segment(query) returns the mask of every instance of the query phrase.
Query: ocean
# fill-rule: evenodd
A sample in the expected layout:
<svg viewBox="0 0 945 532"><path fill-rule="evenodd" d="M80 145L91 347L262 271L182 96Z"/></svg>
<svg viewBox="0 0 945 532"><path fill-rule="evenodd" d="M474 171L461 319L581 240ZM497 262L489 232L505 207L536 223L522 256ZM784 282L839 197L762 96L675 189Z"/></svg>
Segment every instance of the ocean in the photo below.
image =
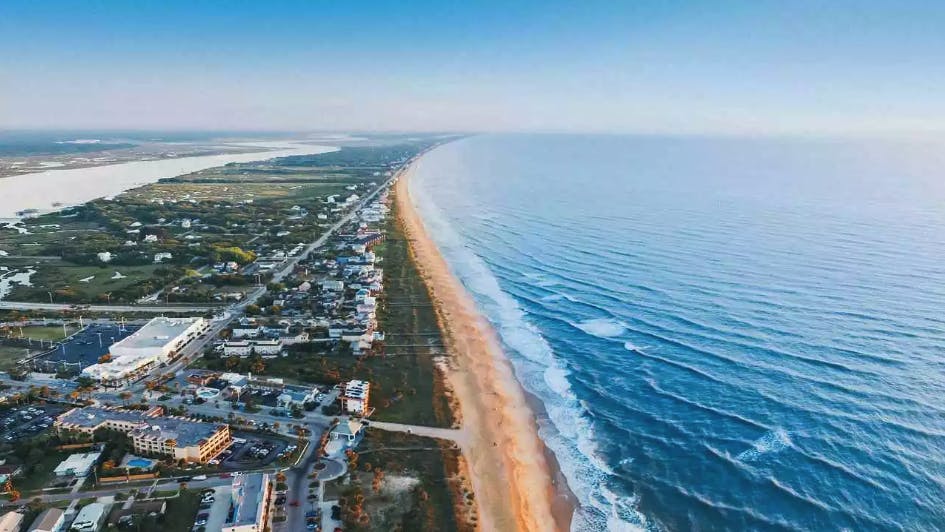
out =
<svg viewBox="0 0 945 532"><path fill-rule="evenodd" d="M945 530L945 270L945 146L929 141L534 135L482 135L443 145L422 158L410 183L412 197L445 258L499 334L523 387L545 405L539 433L557 458L580 504L573 530Z"/></svg>

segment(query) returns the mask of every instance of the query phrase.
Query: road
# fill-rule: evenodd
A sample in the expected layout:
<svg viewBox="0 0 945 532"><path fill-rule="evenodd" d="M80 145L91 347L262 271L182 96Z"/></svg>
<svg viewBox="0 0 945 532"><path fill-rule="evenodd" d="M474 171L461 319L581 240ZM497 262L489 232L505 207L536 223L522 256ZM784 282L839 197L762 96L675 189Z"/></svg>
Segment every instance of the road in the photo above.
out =
<svg viewBox="0 0 945 532"><path fill-rule="evenodd" d="M201 313L220 309L220 306L198 305L169 305L161 306L139 305L82 305L82 310L87 310L93 312L135 312L159 314L163 313L196 312ZM0 301L0 309L7 310L45 310L66 311L75 310L75 305L66 303L48 303L28 302Z"/></svg>

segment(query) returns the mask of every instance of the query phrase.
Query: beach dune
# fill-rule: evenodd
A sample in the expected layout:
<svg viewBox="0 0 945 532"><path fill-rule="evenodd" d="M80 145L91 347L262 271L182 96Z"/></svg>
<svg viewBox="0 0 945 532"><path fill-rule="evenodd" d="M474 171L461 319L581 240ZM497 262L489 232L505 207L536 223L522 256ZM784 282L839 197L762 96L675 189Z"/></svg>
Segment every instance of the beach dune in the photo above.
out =
<svg viewBox="0 0 945 532"><path fill-rule="evenodd" d="M562 509L545 447L538 435L535 417L502 349L495 331L477 310L474 301L451 271L426 231L410 196L408 183L413 170L412 164L402 172L394 188L398 211L414 257L434 301L450 354L447 379L459 404L465 437L462 444L478 506L478 527L486 531L527 530L531 531L566 530L570 525L571 508Z"/></svg>

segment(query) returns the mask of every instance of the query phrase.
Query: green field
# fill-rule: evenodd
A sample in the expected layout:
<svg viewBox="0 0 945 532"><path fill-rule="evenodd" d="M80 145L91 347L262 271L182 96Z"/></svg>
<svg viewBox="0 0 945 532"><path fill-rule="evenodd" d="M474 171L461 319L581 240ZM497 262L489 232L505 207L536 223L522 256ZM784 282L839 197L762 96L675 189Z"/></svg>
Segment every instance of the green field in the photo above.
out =
<svg viewBox="0 0 945 532"><path fill-rule="evenodd" d="M66 336L74 333L79 330L76 326L66 325L65 329L60 325L50 325L48 326L37 326L11 327L10 332L11 336L17 338L28 338L36 340L55 341L61 340Z"/></svg>
<svg viewBox="0 0 945 532"><path fill-rule="evenodd" d="M2 345L0 345L0 371L6 371L16 366L17 361L27 356L27 349L25 348ZM38 350L33 350L28 354L35 354L41 352Z"/></svg>
<svg viewBox="0 0 945 532"><path fill-rule="evenodd" d="M31 278L32 287L17 285L6 299L14 301L49 301L51 291L53 303L85 302L106 302L111 297L106 295L126 291L141 285L134 295L144 295L163 286L155 277L155 271L162 267L161 265L126 266L98 265L86 266L62 262L57 264L45 263L36 267L37 271ZM118 279L114 278L116 271L123 277ZM151 286L145 286L149 281Z"/></svg>

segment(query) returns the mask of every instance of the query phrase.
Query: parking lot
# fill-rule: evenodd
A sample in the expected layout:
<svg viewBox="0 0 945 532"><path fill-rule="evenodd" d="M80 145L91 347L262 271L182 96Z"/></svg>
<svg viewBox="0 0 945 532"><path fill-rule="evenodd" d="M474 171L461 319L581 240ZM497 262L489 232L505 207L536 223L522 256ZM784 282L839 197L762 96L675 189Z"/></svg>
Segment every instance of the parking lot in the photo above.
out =
<svg viewBox="0 0 945 532"><path fill-rule="evenodd" d="M94 323L83 329L59 345L54 351L35 360L36 369L43 370L66 368L73 371L79 371L83 368L96 363L101 356L108 353L110 345L127 337L139 328L138 326L128 326L122 327L118 324L102 324Z"/></svg>
<svg viewBox="0 0 945 532"><path fill-rule="evenodd" d="M7 443L18 439L31 437L35 436L51 427L55 419L65 408L58 406L45 405L41 406L25 406L8 410L0 419L0 438Z"/></svg>
<svg viewBox="0 0 945 532"><path fill-rule="evenodd" d="M226 470L246 469L260 467L270 464L277 459L284 453L291 453L294 449L294 444L290 444L284 440L277 438L268 438L257 434L239 433L234 433L234 443L220 454L216 459L209 461L210 465L219 465Z"/></svg>

